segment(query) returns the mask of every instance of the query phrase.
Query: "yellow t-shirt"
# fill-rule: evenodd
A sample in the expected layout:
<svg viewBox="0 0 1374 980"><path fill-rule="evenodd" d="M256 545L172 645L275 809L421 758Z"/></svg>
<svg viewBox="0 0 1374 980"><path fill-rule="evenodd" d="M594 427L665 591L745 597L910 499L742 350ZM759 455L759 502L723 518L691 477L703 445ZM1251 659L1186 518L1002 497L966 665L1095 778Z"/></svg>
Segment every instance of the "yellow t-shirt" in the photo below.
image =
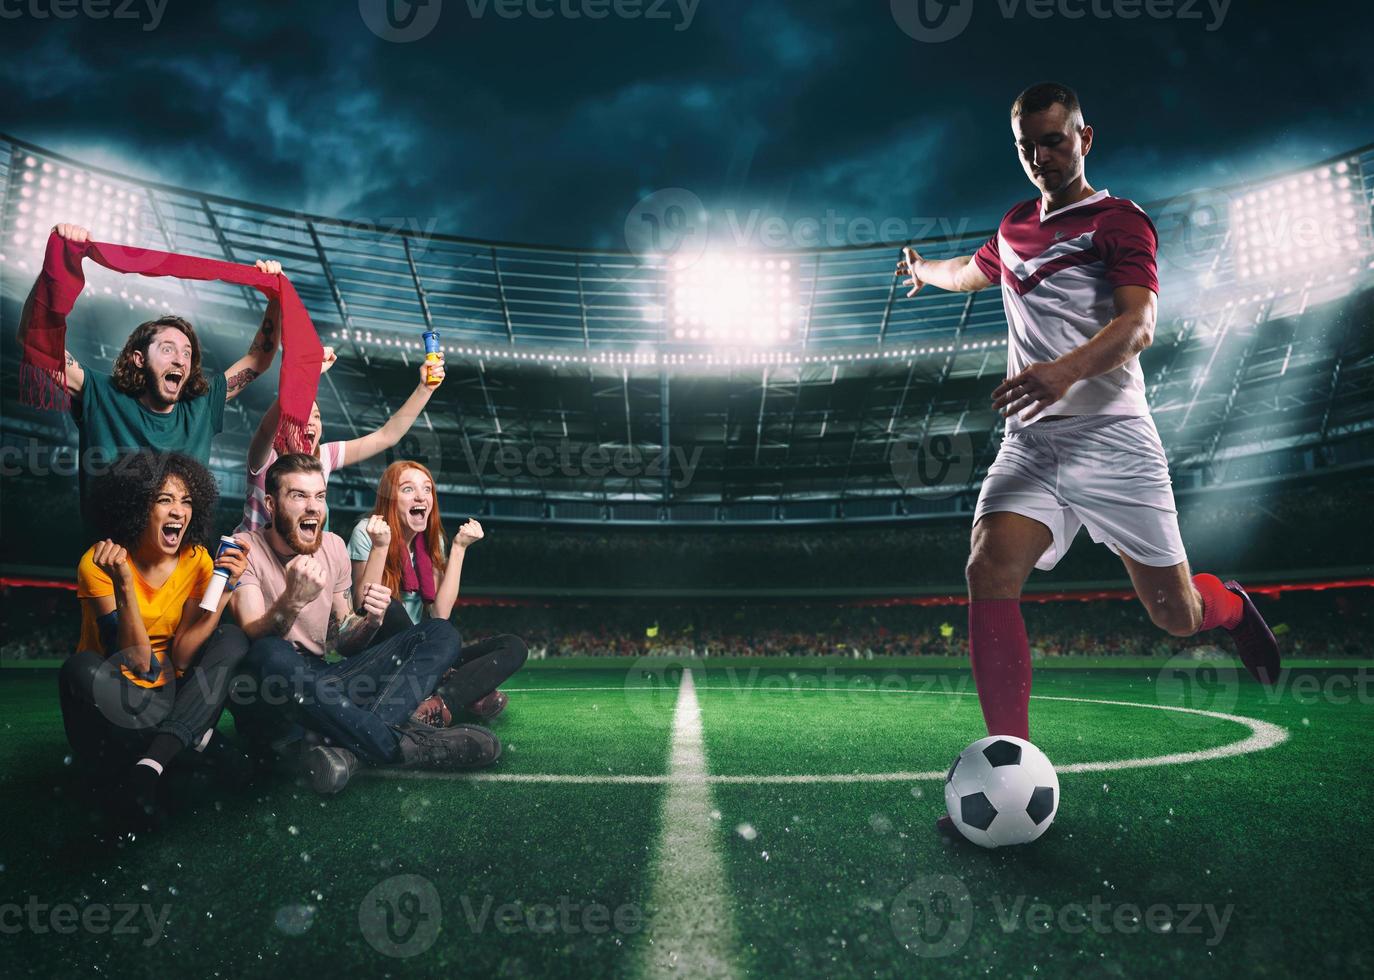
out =
<svg viewBox="0 0 1374 980"><path fill-rule="evenodd" d="M121 673L130 683L147 688L161 687L167 682L164 673L173 638L181 619L183 608L188 598L202 599L213 573L213 561L205 547L197 545L180 553L177 566L164 584L155 590L145 582L135 566L133 570L138 605L151 644L153 681L139 676L122 664ZM112 579L93 562L94 545L82 556L77 573L77 595L81 600L114 595ZM104 656L109 655L101 640L93 603L83 602L81 631L77 652L92 651Z"/></svg>

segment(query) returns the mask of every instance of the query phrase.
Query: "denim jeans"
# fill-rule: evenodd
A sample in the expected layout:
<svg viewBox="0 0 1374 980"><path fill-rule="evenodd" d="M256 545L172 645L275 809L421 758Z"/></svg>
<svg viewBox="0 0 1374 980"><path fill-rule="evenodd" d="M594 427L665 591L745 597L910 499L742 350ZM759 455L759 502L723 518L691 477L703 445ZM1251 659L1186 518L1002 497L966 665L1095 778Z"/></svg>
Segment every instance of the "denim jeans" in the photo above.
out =
<svg viewBox="0 0 1374 980"><path fill-rule="evenodd" d="M331 666L321 658L298 652L291 643L275 635L254 640L241 666L251 683L236 689L230 705L240 732L260 748L286 734L294 722L378 765L401 761L397 729L434 690L443 674L457 661L462 646L458 632L449 622L432 620L399 633Z"/></svg>

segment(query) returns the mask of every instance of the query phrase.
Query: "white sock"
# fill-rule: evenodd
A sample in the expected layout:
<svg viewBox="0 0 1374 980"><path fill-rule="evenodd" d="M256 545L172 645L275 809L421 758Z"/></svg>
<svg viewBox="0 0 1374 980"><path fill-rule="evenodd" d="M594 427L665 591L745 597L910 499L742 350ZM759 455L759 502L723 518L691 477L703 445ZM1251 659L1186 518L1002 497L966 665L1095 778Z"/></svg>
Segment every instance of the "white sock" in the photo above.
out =
<svg viewBox="0 0 1374 980"><path fill-rule="evenodd" d="M136 763L136 765L146 766L154 770L158 776L162 775L164 770L162 765L155 760L148 758L143 758Z"/></svg>

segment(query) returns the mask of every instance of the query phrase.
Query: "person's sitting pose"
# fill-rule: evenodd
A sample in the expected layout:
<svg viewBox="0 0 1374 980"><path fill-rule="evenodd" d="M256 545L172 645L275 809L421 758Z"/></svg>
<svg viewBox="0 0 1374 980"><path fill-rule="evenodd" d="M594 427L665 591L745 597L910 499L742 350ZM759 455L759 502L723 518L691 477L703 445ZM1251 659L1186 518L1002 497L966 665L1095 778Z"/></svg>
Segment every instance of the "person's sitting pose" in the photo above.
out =
<svg viewBox="0 0 1374 980"><path fill-rule="evenodd" d="M211 612L199 606L216 569L226 573L230 589L241 576L250 553L247 541L213 560L205 545L214 541L212 522L218 488L206 468L186 455L143 450L121 458L97 486L103 538L82 556L76 576L83 620L77 648L60 669L59 688L64 725L76 762L116 813L135 827L153 824L159 778L185 749L207 752L233 777L246 774L246 759L215 733L233 671L248 650L248 640L238 627L220 619L230 597L227 590Z"/></svg>
<svg viewBox="0 0 1374 980"><path fill-rule="evenodd" d="M446 539L430 470L415 461L397 461L389 466L380 480L374 512L356 524L349 543L355 594L380 583L394 600L382 628L384 636L428 619L449 620L457 600L467 548L483 538L483 529L477 520L467 520L455 535L451 552L445 552ZM439 726L448 725L455 715L469 715L487 723L504 711L509 698L497 688L524 665L527 655L526 643L515 635L501 635L464 646L457 666L443 677L437 691L417 708L417 718Z"/></svg>
<svg viewBox="0 0 1374 980"><path fill-rule="evenodd" d="M265 529L243 535L254 546L233 603L234 613L252 643L243 670L256 681L256 691L230 705L241 728L260 753L275 737L281 746L282 722L295 722L324 740L305 749L305 759L315 790L329 793L341 791L361 761L377 765L463 769L490 765L500 756L500 742L489 730L471 725L440 729L412 720L414 709L433 692L443 674L457 661L461 645L457 630L445 620L431 620L377 643L375 638L390 603L389 593L380 585L366 587L355 606L346 547L341 537L322 529L327 512L325 481L319 459L303 453L280 457L266 472L264 498L270 522ZM332 650L345 659L328 665L324 656Z"/></svg>
<svg viewBox="0 0 1374 980"><path fill-rule="evenodd" d="M318 402L314 402L305 432L308 443L302 451L319 459L326 482L334 471L346 466L360 463L392 448L403 438L426 407L444 378L443 356L440 352L438 361L421 364L420 382L404 404L380 428L351 440L322 442L322 419ZM242 519L236 531L261 530L268 522L265 500L265 472L279 456L272 445L279 421L279 403L275 401L263 417L250 444L247 465L247 491ZM326 349L325 371L334 363L335 357L331 349Z"/></svg>

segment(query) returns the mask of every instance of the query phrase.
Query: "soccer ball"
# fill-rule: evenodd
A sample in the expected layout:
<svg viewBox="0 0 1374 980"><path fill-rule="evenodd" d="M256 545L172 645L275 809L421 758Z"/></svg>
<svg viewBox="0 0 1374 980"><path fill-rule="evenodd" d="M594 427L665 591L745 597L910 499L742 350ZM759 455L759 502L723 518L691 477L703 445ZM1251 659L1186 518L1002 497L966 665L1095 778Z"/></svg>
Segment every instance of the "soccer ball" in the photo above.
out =
<svg viewBox="0 0 1374 980"><path fill-rule="evenodd" d="M1059 801L1059 786L1056 772L1047 757L1031 743L1012 736L989 736L971 744L956 757L946 776L945 795L949 815L960 832L970 841L987 848L1030 843L1040 837L1055 819Z"/></svg>

